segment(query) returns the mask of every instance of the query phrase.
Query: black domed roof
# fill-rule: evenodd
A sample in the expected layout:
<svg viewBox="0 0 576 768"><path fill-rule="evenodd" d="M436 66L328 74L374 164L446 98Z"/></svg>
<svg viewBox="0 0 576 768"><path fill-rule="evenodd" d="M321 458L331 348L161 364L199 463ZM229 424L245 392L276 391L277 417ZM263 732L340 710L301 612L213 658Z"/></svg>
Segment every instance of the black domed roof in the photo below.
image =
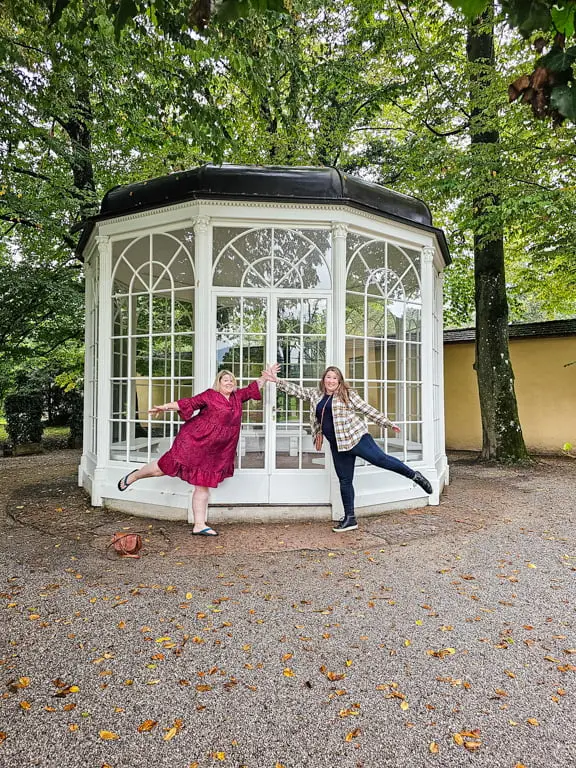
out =
<svg viewBox="0 0 576 768"><path fill-rule="evenodd" d="M342 204L370 211L381 216L435 231L446 262L451 261L443 232L433 227L430 211L424 202L330 167L245 166L228 164L218 165L207 164L200 167L128 185L115 187L106 193L101 204L100 214L85 222L84 243L94 223L101 220L139 211L149 210L189 200L213 199L247 201L272 201L335 204Z"/></svg>

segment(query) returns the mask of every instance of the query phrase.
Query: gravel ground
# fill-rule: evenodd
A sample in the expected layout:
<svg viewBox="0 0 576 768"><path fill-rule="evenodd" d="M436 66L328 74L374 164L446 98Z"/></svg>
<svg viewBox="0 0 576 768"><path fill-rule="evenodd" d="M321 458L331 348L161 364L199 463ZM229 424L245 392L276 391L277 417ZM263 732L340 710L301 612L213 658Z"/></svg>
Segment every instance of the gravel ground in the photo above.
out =
<svg viewBox="0 0 576 768"><path fill-rule="evenodd" d="M525 469L481 467L461 456L452 456L452 481L439 506L365 519L358 533L331 535L328 523L257 526L222 525L218 540L192 538L185 524L139 520L92 508L74 484L77 453L64 451L48 456L0 460L0 541L2 628L0 643L0 766L62 768L207 767L286 768L413 768L474 766L484 768L567 768L576 765L575 690L576 465L567 459L547 459ZM144 530L145 554L140 560L120 560L105 547L113 530Z"/></svg>

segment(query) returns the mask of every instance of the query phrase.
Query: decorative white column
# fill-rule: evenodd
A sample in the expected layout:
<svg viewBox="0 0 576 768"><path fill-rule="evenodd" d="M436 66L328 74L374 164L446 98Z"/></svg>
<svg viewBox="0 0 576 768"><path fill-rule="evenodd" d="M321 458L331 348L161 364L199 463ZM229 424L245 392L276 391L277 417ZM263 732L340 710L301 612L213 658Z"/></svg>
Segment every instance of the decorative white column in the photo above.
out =
<svg viewBox="0 0 576 768"><path fill-rule="evenodd" d="M332 221L332 357L326 362L338 366L345 374L346 314L346 240L348 228L345 224ZM345 515L341 499L339 482L333 467L329 447L325 444L326 460L330 465L330 495L333 520L339 520Z"/></svg>
<svg viewBox="0 0 576 768"><path fill-rule="evenodd" d="M434 442L434 389L433 385L434 371L433 347L434 339L434 304L435 300L434 283L434 260L435 249L431 246L424 246L421 251L421 279L422 301L421 333L422 337L421 358L422 393L422 422L423 464L425 470L433 470L435 466L434 457L435 449ZM429 502L433 504L438 504L436 483L435 491ZM430 472L431 483L434 478Z"/></svg>
<svg viewBox="0 0 576 768"><path fill-rule="evenodd" d="M209 216L199 215L193 223L195 238L195 271L196 275L195 294L195 344L194 367L195 391L199 393L211 385L213 371L213 343L210 326L211 310L210 306L212 278L211 229Z"/></svg>
<svg viewBox="0 0 576 768"><path fill-rule="evenodd" d="M111 359L112 303L111 299L112 269L112 248L110 236L96 236L95 240L97 244L99 254L98 285L99 316L98 325L97 418L97 464L94 474L94 480L92 486L92 506L102 506L102 490L106 482L107 468L109 462L110 440L111 396L110 376L111 372Z"/></svg>
<svg viewBox="0 0 576 768"><path fill-rule="evenodd" d="M441 465L438 472L444 472L444 481L447 486L449 483L449 470L446 452L444 394L444 354L443 331L443 296L444 272L440 272L437 277L436 306L438 349L438 369L437 373L438 379L437 383L439 392L436 417L439 425L437 437L436 454L441 456Z"/></svg>
<svg viewBox="0 0 576 768"><path fill-rule="evenodd" d="M210 219L207 215L200 215L193 221L195 250L195 272L196 276L195 291L195 315L194 392L201 392L212 384L214 351L210 320L211 316L212 255L212 243ZM188 499L187 518L189 524L193 524L194 520L192 506L192 493ZM208 522L209 507L206 519Z"/></svg>
<svg viewBox="0 0 576 768"><path fill-rule="evenodd" d="M332 315L333 319L332 326L332 359L327 362L339 366L344 373L345 360L346 312L346 247L347 225L340 223L332 222Z"/></svg>
<svg viewBox="0 0 576 768"><path fill-rule="evenodd" d="M94 251L90 257L86 259L84 270L85 282L85 342L84 375L83 424L83 431L82 454L78 470L78 484L81 488L84 483L84 477L87 471L87 460L86 455L92 445L92 421L91 417L93 408L94 392L93 372L96 361L91 358L94 352L94 335L97 330L93 327L94 299L94 280L97 274L93 263Z"/></svg>

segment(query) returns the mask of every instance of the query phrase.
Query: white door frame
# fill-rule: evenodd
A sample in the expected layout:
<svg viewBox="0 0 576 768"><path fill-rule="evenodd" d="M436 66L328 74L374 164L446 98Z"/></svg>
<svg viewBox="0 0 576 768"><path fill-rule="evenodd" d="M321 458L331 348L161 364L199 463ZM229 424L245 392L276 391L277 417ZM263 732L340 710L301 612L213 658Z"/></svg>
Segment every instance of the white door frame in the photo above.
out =
<svg viewBox="0 0 576 768"><path fill-rule="evenodd" d="M265 467L260 469L237 469L234 476L228 479L211 493L211 504L321 505L330 503L330 462L327 456L326 465L315 470L276 469L276 432L275 397L270 386L266 384L263 392L265 436ZM277 352L277 307L279 298L325 298L327 309L326 332L326 355L331 355L331 342L332 294L325 290L280 289L266 288L227 288L213 287L211 291L208 354L211 378L216 376L216 311L218 297L263 298L267 303L267 321L266 348L267 362L275 361ZM307 420L308 407L304 402L304 424Z"/></svg>

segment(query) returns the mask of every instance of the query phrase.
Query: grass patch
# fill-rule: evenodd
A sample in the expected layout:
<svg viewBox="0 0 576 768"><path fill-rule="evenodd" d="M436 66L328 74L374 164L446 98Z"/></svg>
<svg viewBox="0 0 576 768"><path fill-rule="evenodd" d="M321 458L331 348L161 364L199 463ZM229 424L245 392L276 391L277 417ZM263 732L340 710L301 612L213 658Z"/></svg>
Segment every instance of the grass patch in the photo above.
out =
<svg viewBox="0 0 576 768"><path fill-rule="evenodd" d="M46 450L53 450L62 448L66 448L70 434L70 428L67 426L58 426L56 427L45 427L43 432L42 443ZM0 418L0 445L7 444L9 440L6 428L6 418Z"/></svg>

